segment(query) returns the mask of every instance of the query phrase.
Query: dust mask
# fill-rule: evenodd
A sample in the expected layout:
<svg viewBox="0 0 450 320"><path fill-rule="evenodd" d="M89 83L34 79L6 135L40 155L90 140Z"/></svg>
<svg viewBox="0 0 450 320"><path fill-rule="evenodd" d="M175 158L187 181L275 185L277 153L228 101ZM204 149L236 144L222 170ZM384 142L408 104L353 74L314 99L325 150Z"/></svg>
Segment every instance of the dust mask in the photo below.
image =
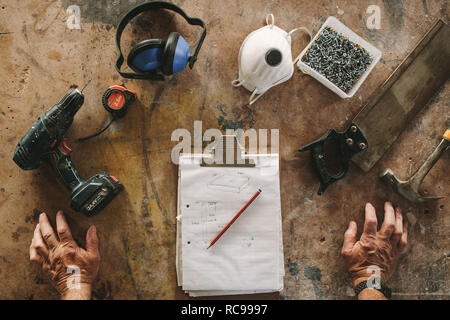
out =
<svg viewBox="0 0 450 320"><path fill-rule="evenodd" d="M305 28L297 28L289 32L289 33L274 25L274 17L272 13L266 16L267 25L249 34L242 44L240 50L238 59L239 67L239 79L232 81L232 85L236 87L242 86L252 92L249 100L249 104L253 103L272 87L288 80L293 76L295 61L292 60L291 44L291 34L298 30L302 30L307 32L311 38L310 32Z"/></svg>

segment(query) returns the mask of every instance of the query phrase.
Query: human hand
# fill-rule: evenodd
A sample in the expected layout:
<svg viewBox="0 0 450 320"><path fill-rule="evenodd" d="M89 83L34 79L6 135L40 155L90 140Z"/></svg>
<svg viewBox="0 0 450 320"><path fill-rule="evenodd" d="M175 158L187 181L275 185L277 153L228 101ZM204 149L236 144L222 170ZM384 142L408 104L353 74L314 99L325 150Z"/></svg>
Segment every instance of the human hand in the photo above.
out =
<svg viewBox="0 0 450 320"><path fill-rule="evenodd" d="M86 237L86 250L79 247L73 238L70 229L61 210L56 215L57 237L45 213L41 213L30 247L30 260L39 264L45 272L49 274L51 281L60 294L62 299L75 299L86 300L90 299L91 293L91 286L98 273L100 258L98 247L98 239L95 226L91 226L87 232Z"/></svg>
<svg viewBox="0 0 450 320"><path fill-rule="evenodd" d="M341 253L343 257L347 269L351 276L355 288L360 282L368 280L373 274L373 269L369 268L371 266L377 266L381 280L387 282L391 277L396 267L397 261L407 244L407 221L403 222L402 213L400 207L395 210L390 202L386 202L384 206L385 214L383 223L379 231L377 231L377 218L375 208L369 203L366 204L364 230L359 241L356 241L357 231L357 226L355 221L351 221L347 230L344 235L344 241Z"/></svg>

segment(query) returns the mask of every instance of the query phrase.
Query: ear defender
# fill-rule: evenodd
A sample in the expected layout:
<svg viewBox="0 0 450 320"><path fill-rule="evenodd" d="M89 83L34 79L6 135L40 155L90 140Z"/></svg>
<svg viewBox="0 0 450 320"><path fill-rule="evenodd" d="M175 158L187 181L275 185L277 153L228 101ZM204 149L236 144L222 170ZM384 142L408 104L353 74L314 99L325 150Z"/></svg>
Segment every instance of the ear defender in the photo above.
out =
<svg viewBox="0 0 450 320"><path fill-rule="evenodd" d="M162 63L162 59L163 51L165 46L165 42L160 39L149 39L141 42L131 49L127 59L127 63L130 68L136 72L140 73L144 73L148 72L153 71L161 67Z"/></svg>
<svg viewBox="0 0 450 320"><path fill-rule="evenodd" d="M124 15L122 17L117 27L116 34L116 46L119 54L117 58L115 67L118 73L124 78L163 81L165 75L171 75L179 72L185 69L188 64L191 70L194 65L206 35L206 28L204 23L201 19L188 16L181 8L172 3L154 0L136 6ZM201 27L202 31L197 43L193 49L193 53L190 55L190 46L178 32L171 32L167 40L153 39L142 41L131 49L126 59L127 65L135 72L126 72L121 70L123 63L126 61L121 48L121 39L123 31L133 18L146 11L160 10L162 9L172 11L182 16L190 25Z"/></svg>
<svg viewBox="0 0 450 320"><path fill-rule="evenodd" d="M190 56L190 46L181 35L177 32L171 32L167 40L162 57L162 63L161 70L163 74L167 75L171 75L184 70L189 60Z"/></svg>

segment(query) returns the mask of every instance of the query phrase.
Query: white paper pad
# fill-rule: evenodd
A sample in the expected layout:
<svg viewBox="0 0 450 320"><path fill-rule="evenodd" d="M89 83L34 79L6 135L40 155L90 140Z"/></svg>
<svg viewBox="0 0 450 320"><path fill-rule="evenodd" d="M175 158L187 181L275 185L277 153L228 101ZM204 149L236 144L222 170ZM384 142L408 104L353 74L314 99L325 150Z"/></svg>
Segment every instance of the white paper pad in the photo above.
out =
<svg viewBox="0 0 450 320"><path fill-rule="evenodd" d="M256 164L256 168L238 167L200 167L201 155L190 155L180 155L179 174L177 239L177 283L192 296L199 296L256 293L281 291L283 287L284 265L281 223L281 209L279 175L279 155L261 155L249 156ZM263 191L212 247L207 249L209 244L259 188Z"/></svg>

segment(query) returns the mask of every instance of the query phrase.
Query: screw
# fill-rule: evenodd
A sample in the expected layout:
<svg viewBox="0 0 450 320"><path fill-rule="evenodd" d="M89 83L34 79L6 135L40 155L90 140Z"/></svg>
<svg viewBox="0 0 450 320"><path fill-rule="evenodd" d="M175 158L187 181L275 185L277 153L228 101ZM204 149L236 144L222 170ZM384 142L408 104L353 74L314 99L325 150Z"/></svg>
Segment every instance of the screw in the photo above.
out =
<svg viewBox="0 0 450 320"><path fill-rule="evenodd" d="M354 84L367 69L373 60L365 49L354 43L329 27L325 27L318 38L314 42L302 60L312 68L327 78L342 90L346 92L350 91Z"/></svg>
<svg viewBox="0 0 450 320"><path fill-rule="evenodd" d="M353 140L354 139L348 138L347 137L346 142L349 146L353 145Z"/></svg>
<svg viewBox="0 0 450 320"><path fill-rule="evenodd" d="M362 142L359 144L360 149L362 149L362 150L366 148L366 144Z"/></svg>

